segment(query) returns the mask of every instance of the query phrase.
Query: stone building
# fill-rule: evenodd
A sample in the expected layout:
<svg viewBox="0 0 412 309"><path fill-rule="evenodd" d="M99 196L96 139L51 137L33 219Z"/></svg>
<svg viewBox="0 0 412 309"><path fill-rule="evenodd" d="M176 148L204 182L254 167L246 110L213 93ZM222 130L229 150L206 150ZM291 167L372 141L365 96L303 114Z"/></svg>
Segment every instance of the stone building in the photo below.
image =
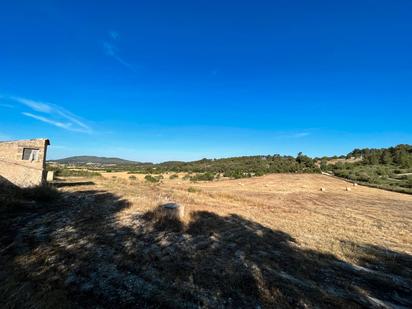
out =
<svg viewBox="0 0 412 309"><path fill-rule="evenodd" d="M0 182L10 183L22 187L30 187L40 185L44 183L46 179L46 172L45 165L47 148L50 144L48 139L33 139L29 140L20 140L16 141L0 142Z"/></svg>

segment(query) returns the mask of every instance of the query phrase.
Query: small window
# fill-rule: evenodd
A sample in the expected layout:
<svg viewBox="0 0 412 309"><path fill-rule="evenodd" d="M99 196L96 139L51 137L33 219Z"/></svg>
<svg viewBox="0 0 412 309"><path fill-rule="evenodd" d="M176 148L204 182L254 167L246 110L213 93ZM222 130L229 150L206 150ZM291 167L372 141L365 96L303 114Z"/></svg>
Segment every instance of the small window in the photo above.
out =
<svg viewBox="0 0 412 309"><path fill-rule="evenodd" d="M29 148L24 148L23 151L23 155L22 159L25 160L33 161L36 160L37 162L39 155L39 149Z"/></svg>

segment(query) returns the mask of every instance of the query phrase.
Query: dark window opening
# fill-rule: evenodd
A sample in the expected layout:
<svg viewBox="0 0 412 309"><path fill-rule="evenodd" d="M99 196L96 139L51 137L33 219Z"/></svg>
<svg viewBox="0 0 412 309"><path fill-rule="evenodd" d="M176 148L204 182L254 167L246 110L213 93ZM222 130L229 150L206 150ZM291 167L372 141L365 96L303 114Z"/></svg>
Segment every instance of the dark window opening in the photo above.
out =
<svg viewBox="0 0 412 309"><path fill-rule="evenodd" d="M36 160L37 162L39 155L39 149L29 148L24 148L23 151L23 155L22 160L27 160L31 161Z"/></svg>

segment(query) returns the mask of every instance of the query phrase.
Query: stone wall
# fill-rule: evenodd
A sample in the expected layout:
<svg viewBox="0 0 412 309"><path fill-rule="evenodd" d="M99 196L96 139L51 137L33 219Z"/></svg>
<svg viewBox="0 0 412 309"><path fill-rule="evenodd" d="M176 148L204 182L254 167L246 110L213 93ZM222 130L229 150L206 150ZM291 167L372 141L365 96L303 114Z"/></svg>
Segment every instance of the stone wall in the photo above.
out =
<svg viewBox="0 0 412 309"><path fill-rule="evenodd" d="M8 181L20 187L30 187L40 185L45 181L46 172L45 171L45 166L47 147L49 144L49 140L45 139L34 139L30 140L23 140L7 142L0 142L0 176L1 176ZM28 160L23 160L23 152L25 148L28 149L38 149L38 155L36 158Z"/></svg>

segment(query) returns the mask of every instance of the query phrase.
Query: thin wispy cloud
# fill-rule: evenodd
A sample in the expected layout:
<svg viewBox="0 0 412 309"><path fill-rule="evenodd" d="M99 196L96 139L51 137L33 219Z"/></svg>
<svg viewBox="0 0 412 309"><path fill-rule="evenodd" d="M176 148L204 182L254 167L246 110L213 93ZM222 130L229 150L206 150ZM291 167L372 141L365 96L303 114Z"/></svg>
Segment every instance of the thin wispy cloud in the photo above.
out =
<svg viewBox="0 0 412 309"><path fill-rule="evenodd" d="M286 132L282 133L278 133L276 137L282 139L295 139L304 138L311 135L311 133L306 131L301 131L303 132L290 132L292 133Z"/></svg>
<svg viewBox="0 0 412 309"><path fill-rule="evenodd" d="M121 64L134 72L136 71L133 65L132 65L121 57L119 54L119 50L112 42L108 41L104 41L103 44L103 48L106 55L114 59ZM111 41L117 40L119 38L119 34L115 31L109 31L109 34Z"/></svg>
<svg viewBox="0 0 412 309"><path fill-rule="evenodd" d="M305 137L310 135L310 133L308 132L298 132L300 133L296 133L291 136L295 138L300 138Z"/></svg>
<svg viewBox="0 0 412 309"><path fill-rule="evenodd" d="M52 109L49 104L43 103L44 102L35 101L28 99L20 97L16 97L12 96L10 99L25 105L36 111L44 113L51 113L52 111Z"/></svg>
<svg viewBox="0 0 412 309"><path fill-rule="evenodd" d="M23 115L60 128L71 131L76 132L88 133L92 133L92 128L88 125L78 116L58 105L16 96L9 96L8 99L9 100L20 104L31 109L31 111L37 112L36 114L26 111L22 112Z"/></svg>
<svg viewBox="0 0 412 309"><path fill-rule="evenodd" d="M70 123L64 123L53 120L45 117L33 114L27 112L23 112L22 114L28 117L33 118L46 123L51 124L58 127L66 129L70 129L71 125Z"/></svg>

